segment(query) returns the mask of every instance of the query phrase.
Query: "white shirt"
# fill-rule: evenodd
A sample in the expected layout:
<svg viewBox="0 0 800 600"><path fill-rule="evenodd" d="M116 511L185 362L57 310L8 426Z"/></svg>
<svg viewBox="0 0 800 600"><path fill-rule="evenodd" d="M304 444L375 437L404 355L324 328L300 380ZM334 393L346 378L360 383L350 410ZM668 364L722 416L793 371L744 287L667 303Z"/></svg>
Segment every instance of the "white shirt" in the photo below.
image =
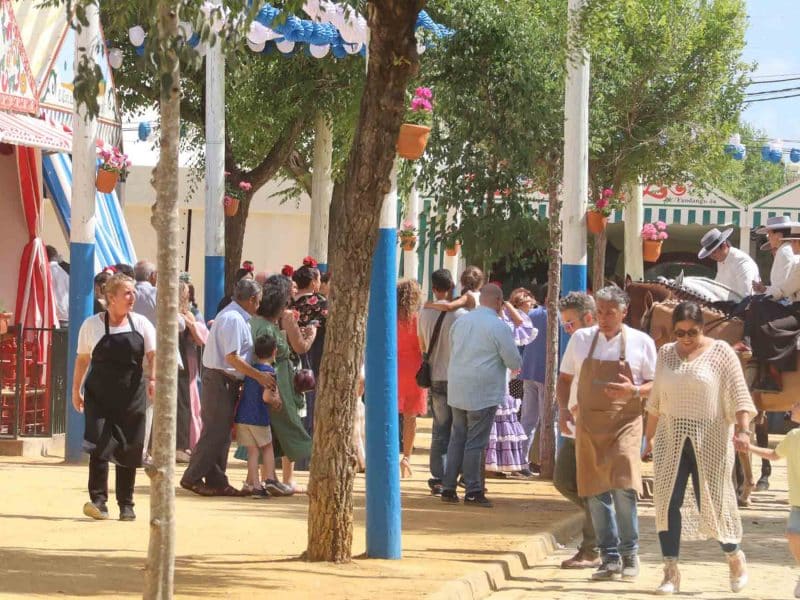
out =
<svg viewBox="0 0 800 600"><path fill-rule="evenodd" d="M244 376L227 363L226 356L235 352L244 361L248 363L252 362L253 341L250 323L251 315L234 300L224 308L216 317L210 330L203 354L203 367L221 370L238 379L243 379Z"/></svg>
<svg viewBox="0 0 800 600"><path fill-rule="evenodd" d="M795 254L795 259L791 266L789 273L785 281L779 286L772 285L768 287L767 291L771 296L777 300L785 298L792 302L800 302L800 258Z"/></svg>
<svg viewBox="0 0 800 600"><path fill-rule="evenodd" d="M642 332L623 325L626 337L626 360L630 365L634 384L639 385L654 379L657 354L654 342L650 336ZM580 329L571 336L561 362L560 372L579 379L581 367L588 356L593 338L598 331L598 325ZM614 361L619 359L621 342L620 338L621 332L608 341L604 335L600 333L592 358L605 361Z"/></svg>
<svg viewBox="0 0 800 600"><path fill-rule="evenodd" d="M760 281L760 277L758 267L756 263L748 254L741 250L731 246L728 254L725 260L717 263L717 273L714 280L737 292L740 296L745 297L753 295L752 281Z"/></svg>
<svg viewBox="0 0 800 600"><path fill-rule="evenodd" d="M53 293L55 300L55 304L56 314L59 321L69 321L69 274L61 267L57 261L51 261L49 264L53 288Z"/></svg>
<svg viewBox="0 0 800 600"><path fill-rule="evenodd" d="M770 284L766 290L766 294L778 298L784 297L781 291L798 259L794 254L790 242L785 242L780 246L775 255L770 276Z"/></svg>
<svg viewBox="0 0 800 600"><path fill-rule="evenodd" d="M80 328L78 340L77 353L91 355L96 345L105 334L105 312L101 312L86 319ZM145 354L156 350L156 330L147 318L132 311L129 315L137 332L141 334L144 340L144 346ZM109 333L114 334L132 331L127 317L120 326L116 327L109 325Z"/></svg>

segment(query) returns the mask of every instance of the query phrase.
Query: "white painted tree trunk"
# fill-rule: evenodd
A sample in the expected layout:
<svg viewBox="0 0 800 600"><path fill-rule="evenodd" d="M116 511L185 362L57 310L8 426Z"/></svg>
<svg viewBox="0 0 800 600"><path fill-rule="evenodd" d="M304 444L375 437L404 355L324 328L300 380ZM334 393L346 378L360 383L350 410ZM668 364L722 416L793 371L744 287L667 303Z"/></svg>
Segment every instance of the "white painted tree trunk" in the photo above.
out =
<svg viewBox="0 0 800 600"><path fill-rule="evenodd" d="M417 172L415 167L414 181L411 188L405 208L404 222L410 222L419 232L419 222L420 200L418 191L416 185L416 180ZM410 251L403 250L402 254L402 258L404 262L403 267L404 278L417 279L418 275L419 257L418 259L419 240L414 250Z"/></svg>
<svg viewBox="0 0 800 600"><path fill-rule="evenodd" d="M322 264L328 265L328 244L330 207L333 191L332 167L333 137L329 119L324 113L318 112L315 118L315 136L312 167L312 185L309 242L309 254Z"/></svg>
<svg viewBox="0 0 800 600"><path fill-rule="evenodd" d="M158 4L159 24L158 28L159 42L158 57L162 87L160 93L160 155L155 174L156 200L151 221L157 236L157 266L158 274L156 384L153 441L153 466L147 469L151 482L151 494L150 538L145 573L144 599L149 600L172 599L174 582L175 540L175 493L174 489L175 459L178 335L178 288L179 266L178 170L180 113L180 70L178 56L167 40L177 38L179 1L160 0Z"/></svg>
<svg viewBox="0 0 800 600"><path fill-rule="evenodd" d="M642 241L640 235L643 224L643 189L639 183L634 182L628 185L626 192L628 199L625 209L624 230L624 256L625 274L629 276L635 281L643 279L644 273L644 268L642 248Z"/></svg>

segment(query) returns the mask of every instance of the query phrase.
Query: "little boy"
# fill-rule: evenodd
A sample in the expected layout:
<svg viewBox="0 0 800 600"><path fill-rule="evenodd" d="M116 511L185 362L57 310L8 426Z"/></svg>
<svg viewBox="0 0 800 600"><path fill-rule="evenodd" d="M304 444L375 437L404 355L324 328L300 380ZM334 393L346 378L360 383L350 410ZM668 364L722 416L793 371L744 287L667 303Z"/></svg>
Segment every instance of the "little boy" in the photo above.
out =
<svg viewBox="0 0 800 600"><path fill-rule="evenodd" d="M789 548L796 562L800 565L800 427L789 432L774 450L767 448L761 448L748 442L748 450L759 457L772 461L778 460L783 458L787 459L787 472L789 492L789 499L791 507L786 532ZM800 423L800 401L791 408L791 420L796 423ZM800 580L799 578L794 590L794 598L800 598Z"/></svg>
<svg viewBox="0 0 800 600"><path fill-rule="evenodd" d="M265 498L271 495L267 489L275 490L275 461L271 435L269 406L275 409L280 409L282 403L278 392L264 388L255 380L249 377L245 377L241 395L235 416L236 441L247 448L248 475L244 489L250 491L254 498ZM260 371L275 374L273 366L277 350L276 341L272 336L264 335L254 341L254 368ZM262 477L259 479L259 456L262 462ZM275 493L273 495L284 495Z"/></svg>

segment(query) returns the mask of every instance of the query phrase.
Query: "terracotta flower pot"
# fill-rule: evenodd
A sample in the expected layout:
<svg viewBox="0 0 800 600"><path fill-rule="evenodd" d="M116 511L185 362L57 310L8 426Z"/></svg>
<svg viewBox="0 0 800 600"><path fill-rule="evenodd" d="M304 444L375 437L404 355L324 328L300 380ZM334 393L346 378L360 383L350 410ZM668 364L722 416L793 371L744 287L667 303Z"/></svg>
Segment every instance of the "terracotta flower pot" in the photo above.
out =
<svg viewBox="0 0 800 600"><path fill-rule="evenodd" d="M415 160L420 158L424 153L431 129L430 127L405 123L401 125L397 143L397 153L402 157L409 160Z"/></svg>
<svg viewBox="0 0 800 600"><path fill-rule="evenodd" d="M663 241L659 240L643 240L643 260L646 262L657 262L660 257L662 249Z"/></svg>
<svg viewBox="0 0 800 600"><path fill-rule="evenodd" d="M405 236L400 238L401 248L405 251L412 251L416 248L417 236Z"/></svg>
<svg viewBox="0 0 800 600"><path fill-rule="evenodd" d="M119 173L114 171L110 171L103 169L99 169L97 173L96 182L96 187L99 192L104 193L112 193L116 187L119 177Z"/></svg>
<svg viewBox="0 0 800 600"><path fill-rule="evenodd" d="M238 211L240 203L239 199L231 197L226 197L224 200L224 211L226 216L231 217L235 216Z"/></svg>
<svg viewBox="0 0 800 600"><path fill-rule="evenodd" d="M453 257L457 256L461 248L461 243L457 242L452 246L448 247L447 247L445 251L447 256L452 257Z"/></svg>
<svg viewBox="0 0 800 600"><path fill-rule="evenodd" d="M0 315L0 334L7 334L9 325L13 317L13 313L8 313L2 312Z"/></svg>
<svg viewBox="0 0 800 600"><path fill-rule="evenodd" d="M599 234L606 230L608 218L600 212L591 210L586 213L586 222L588 231L593 234Z"/></svg>

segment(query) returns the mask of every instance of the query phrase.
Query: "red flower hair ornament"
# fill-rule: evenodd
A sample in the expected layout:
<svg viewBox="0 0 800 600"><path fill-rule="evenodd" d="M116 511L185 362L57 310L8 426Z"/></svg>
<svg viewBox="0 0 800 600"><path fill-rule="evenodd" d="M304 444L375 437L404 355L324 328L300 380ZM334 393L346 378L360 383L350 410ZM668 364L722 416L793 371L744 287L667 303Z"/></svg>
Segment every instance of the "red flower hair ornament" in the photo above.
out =
<svg viewBox="0 0 800 600"><path fill-rule="evenodd" d="M254 263L251 261L247 260L242 263L242 267L241 268L251 273L254 272Z"/></svg>
<svg viewBox="0 0 800 600"><path fill-rule="evenodd" d="M310 256L306 256L303 260L302 262L303 266L307 267L316 268L318 267L318 263L314 258Z"/></svg>
<svg viewBox="0 0 800 600"><path fill-rule="evenodd" d="M290 278L293 276L294 270L292 266L287 264L283 266L281 270L281 274L286 277Z"/></svg>

